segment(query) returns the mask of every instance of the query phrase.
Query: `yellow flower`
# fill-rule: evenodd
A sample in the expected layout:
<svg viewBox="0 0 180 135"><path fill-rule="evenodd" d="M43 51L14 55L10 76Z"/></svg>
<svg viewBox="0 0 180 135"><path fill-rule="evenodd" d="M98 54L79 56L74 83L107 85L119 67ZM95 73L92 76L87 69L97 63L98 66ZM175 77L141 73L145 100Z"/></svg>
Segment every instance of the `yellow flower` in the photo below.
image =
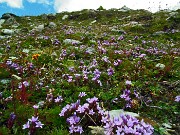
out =
<svg viewBox="0 0 180 135"><path fill-rule="evenodd" d="M40 55L41 54L35 54L32 56L32 60L37 60Z"/></svg>

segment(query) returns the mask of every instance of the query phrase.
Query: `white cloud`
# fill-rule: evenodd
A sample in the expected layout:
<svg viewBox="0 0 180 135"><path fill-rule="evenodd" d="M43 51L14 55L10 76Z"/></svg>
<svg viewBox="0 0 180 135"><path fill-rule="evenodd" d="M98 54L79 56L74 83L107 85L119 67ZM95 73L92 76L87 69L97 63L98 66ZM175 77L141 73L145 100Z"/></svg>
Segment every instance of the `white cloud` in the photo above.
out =
<svg viewBox="0 0 180 135"><path fill-rule="evenodd" d="M0 0L0 3L7 3L8 6L15 8L22 8L23 6L22 0Z"/></svg>
<svg viewBox="0 0 180 135"><path fill-rule="evenodd" d="M120 8L125 5L130 8L135 9L146 9L151 11L154 12L158 11L160 9L165 9L175 7L180 0L55 0L54 3L54 8L56 12L67 11L75 11L85 9L96 9L100 6L102 6L107 9L114 8Z"/></svg>
<svg viewBox="0 0 180 135"><path fill-rule="evenodd" d="M52 1L48 0L27 0L28 2L33 3L48 4L47 5L53 4L52 3Z"/></svg>
<svg viewBox="0 0 180 135"><path fill-rule="evenodd" d="M35 3L37 1L35 0L26 0L31 3Z"/></svg>

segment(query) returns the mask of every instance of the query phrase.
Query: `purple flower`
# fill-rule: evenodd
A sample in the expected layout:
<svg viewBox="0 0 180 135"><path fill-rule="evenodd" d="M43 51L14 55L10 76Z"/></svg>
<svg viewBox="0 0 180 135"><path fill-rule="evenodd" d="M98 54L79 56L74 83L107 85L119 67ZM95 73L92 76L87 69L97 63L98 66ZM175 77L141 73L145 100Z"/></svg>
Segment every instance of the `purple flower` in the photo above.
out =
<svg viewBox="0 0 180 135"><path fill-rule="evenodd" d="M86 109L89 109L89 105L90 104L86 103L84 105L83 103L83 107Z"/></svg>
<svg viewBox="0 0 180 135"><path fill-rule="evenodd" d="M77 110L76 111L80 113L84 113L85 111L85 110L84 106L79 105Z"/></svg>
<svg viewBox="0 0 180 135"><path fill-rule="evenodd" d="M25 81L23 83L19 83L19 84L18 88L21 89L23 84L25 87L29 86L29 82Z"/></svg>
<svg viewBox="0 0 180 135"><path fill-rule="evenodd" d="M121 118L117 117L115 117L114 120L114 124L118 126L122 125L123 121Z"/></svg>
<svg viewBox="0 0 180 135"><path fill-rule="evenodd" d="M74 67L69 67L69 71L72 72L76 71L75 70Z"/></svg>
<svg viewBox="0 0 180 135"><path fill-rule="evenodd" d="M118 66L119 65L118 61L114 61L114 66Z"/></svg>
<svg viewBox="0 0 180 135"><path fill-rule="evenodd" d="M109 117L106 115L104 116L102 116L101 122L105 123L105 124L109 121Z"/></svg>
<svg viewBox="0 0 180 135"><path fill-rule="evenodd" d="M33 117L31 119L27 119L31 122L35 122L38 121L38 117L31 116Z"/></svg>
<svg viewBox="0 0 180 135"><path fill-rule="evenodd" d="M46 100L49 102L53 101L53 95L54 94L50 93L48 94L47 95Z"/></svg>
<svg viewBox="0 0 180 135"><path fill-rule="evenodd" d="M126 80L125 84L128 85L132 85L132 82L128 80Z"/></svg>
<svg viewBox="0 0 180 135"><path fill-rule="evenodd" d="M102 56L102 61L103 61L107 63L112 63L108 60L110 59L106 56L104 56L103 58Z"/></svg>
<svg viewBox="0 0 180 135"><path fill-rule="evenodd" d="M81 75L82 74L74 74L75 78L79 78Z"/></svg>
<svg viewBox="0 0 180 135"><path fill-rule="evenodd" d="M38 109L39 107L39 105L34 105L33 107L34 109Z"/></svg>
<svg viewBox="0 0 180 135"><path fill-rule="evenodd" d="M81 134L82 134L83 130L81 126L77 126L71 125L69 128L70 131L69 131L71 134L75 132L75 133L78 132Z"/></svg>
<svg viewBox="0 0 180 135"><path fill-rule="evenodd" d="M9 66L13 63L11 62L13 61L9 60L5 63Z"/></svg>
<svg viewBox="0 0 180 135"><path fill-rule="evenodd" d="M24 124L22 129L25 129L30 128L30 124L29 121L25 124Z"/></svg>
<svg viewBox="0 0 180 135"><path fill-rule="evenodd" d="M89 113L90 115L94 115L95 113L92 108L90 111L89 109Z"/></svg>
<svg viewBox="0 0 180 135"><path fill-rule="evenodd" d="M62 96L59 96L55 99L53 100L57 103L64 101L63 100Z"/></svg>
<svg viewBox="0 0 180 135"><path fill-rule="evenodd" d="M89 102L88 103L92 104L93 103L97 102L98 100L98 98L94 97L93 98L89 98L85 100Z"/></svg>
<svg viewBox="0 0 180 135"><path fill-rule="evenodd" d="M144 58L146 55L147 54L142 54L138 57L140 58Z"/></svg>
<svg viewBox="0 0 180 135"><path fill-rule="evenodd" d="M146 41L144 40L142 40L142 44L146 44Z"/></svg>
<svg viewBox="0 0 180 135"><path fill-rule="evenodd" d="M101 74L101 72L97 69L95 69L93 75L94 73L94 78L93 76L92 80L96 80L99 79L99 78Z"/></svg>
<svg viewBox="0 0 180 135"><path fill-rule="evenodd" d="M124 36L122 35L118 37L118 40L123 40L124 38Z"/></svg>
<svg viewBox="0 0 180 135"><path fill-rule="evenodd" d="M78 133L82 134L83 130L81 126L77 126L77 129L76 127L75 132L80 132Z"/></svg>
<svg viewBox="0 0 180 135"><path fill-rule="evenodd" d="M107 69L108 75L111 76L114 74L114 70L110 67L111 68Z"/></svg>
<svg viewBox="0 0 180 135"><path fill-rule="evenodd" d="M107 135L112 135L113 130L114 126L114 125L113 121L109 121L111 122L106 122L106 123L105 127L104 125L105 131L104 133Z"/></svg>
<svg viewBox="0 0 180 135"><path fill-rule="evenodd" d="M76 128L74 125L72 125L69 127L69 131L71 134L75 132Z"/></svg>
<svg viewBox="0 0 180 135"><path fill-rule="evenodd" d="M116 134L118 135L122 135L124 133L120 133L124 130L123 129L122 127L117 127Z"/></svg>
<svg viewBox="0 0 180 135"><path fill-rule="evenodd" d="M87 95L85 92L80 92L79 96L77 97L83 97Z"/></svg>
<svg viewBox="0 0 180 135"><path fill-rule="evenodd" d="M176 102L180 102L180 95L178 96L176 96L175 99Z"/></svg>
<svg viewBox="0 0 180 135"><path fill-rule="evenodd" d="M68 80L66 81L70 82L73 82L73 76L68 76Z"/></svg>
<svg viewBox="0 0 180 135"><path fill-rule="evenodd" d="M75 115L74 115L70 117L68 119L67 117L67 122L71 125L76 124L80 121L80 117L79 117Z"/></svg>
<svg viewBox="0 0 180 135"><path fill-rule="evenodd" d="M71 107L68 103L62 110L60 114L58 115L63 116L64 116L64 115L67 111L71 109Z"/></svg>
<svg viewBox="0 0 180 135"><path fill-rule="evenodd" d="M42 126L45 125L40 122L41 121L36 121L38 122L34 122L36 123L36 127L39 128L39 127L42 128Z"/></svg>

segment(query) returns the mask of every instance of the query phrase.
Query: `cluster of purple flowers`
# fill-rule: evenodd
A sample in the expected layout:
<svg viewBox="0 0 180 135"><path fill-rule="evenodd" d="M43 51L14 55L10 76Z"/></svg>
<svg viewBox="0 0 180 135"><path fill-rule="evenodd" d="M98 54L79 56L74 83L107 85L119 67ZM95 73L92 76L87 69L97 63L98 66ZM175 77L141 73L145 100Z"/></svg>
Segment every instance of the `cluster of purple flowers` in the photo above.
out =
<svg viewBox="0 0 180 135"><path fill-rule="evenodd" d="M102 119L102 122L106 125L104 126L105 132L106 135L111 135L115 134L120 135L152 135L154 130L154 129L151 125L147 124L142 120L140 121L136 118L132 116L128 115L124 115L122 113L119 117L115 117L110 119L110 117L109 115Z"/></svg>
<svg viewBox="0 0 180 135"><path fill-rule="evenodd" d="M126 108L130 107L129 108L131 107L131 98L130 97L131 91L126 89L127 90L124 90L122 95L120 97L124 99L125 99L126 103Z"/></svg>
<svg viewBox="0 0 180 135"><path fill-rule="evenodd" d="M22 81L24 82L20 82L18 86L19 89L23 88L22 87L23 84L25 86L23 87L28 87L29 86L29 82L27 81Z"/></svg>
<svg viewBox="0 0 180 135"><path fill-rule="evenodd" d="M121 64L122 62L123 61L119 59L114 61L114 66L117 66Z"/></svg>
<svg viewBox="0 0 180 135"><path fill-rule="evenodd" d="M25 124L24 124L22 129L29 129L29 133L30 135L35 133L35 130L38 128L43 128L41 127L45 124L42 124L38 119L38 115L37 117L33 116L32 117L32 118L27 120L29 121Z"/></svg>
<svg viewBox="0 0 180 135"><path fill-rule="evenodd" d="M16 116L13 111L10 115L10 116L7 123L8 128L12 128L14 124L15 118L16 120Z"/></svg>
<svg viewBox="0 0 180 135"><path fill-rule="evenodd" d="M61 103L63 100L62 96L57 96L54 100L54 97L52 93L50 92L51 93L47 94L46 101L49 102L53 102L54 101L56 103Z"/></svg>
<svg viewBox="0 0 180 135"><path fill-rule="evenodd" d="M91 79L94 81L94 80L98 80L100 78L101 72L97 69L95 69L93 73L94 75L95 76Z"/></svg>
<svg viewBox="0 0 180 135"><path fill-rule="evenodd" d="M80 103L80 99L85 96L86 96L86 94L85 92L81 92L78 97L80 98L74 103L68 104L62 109L62 110L59 115L62 117L63 116L67 118L67 120L66 120L69 125L69 132L72 133L78 133L80 134L84 132L82 126L79 124L81 124L81 120L91 117L92 119L94 115L99 116L101 117L104 113L104 112L101 107L100 107L98 102L98 98L95 97L91 98L87 98L86 100L87 102L81 105ZM96 121L95 119L94 121ZM84 118L81 118L82 117Z"/></svg>
<svg viewBox="0 0 180 135"><path fill-rule="evenodd" d="M108 76L112 76L114 73L114 71L112 67L111 66L108 70L107 68Z"/></svg>
<svg viewBox="0 0 180 135"><path fill-rule="evenodd" d="M11 61L12 60L8 60L6 63L6 65L13 69L17 70L17 71L21 69L22 69L22 65L21 67L20 65L16 63Z"/></svg>
<svg viewBox="0 0 180 135"><path fill-rule="evenodd" d="M87 102L81 105L80 103L81 103L80 99L85 96L86 96L86 92L81 92L78 97L80 98L74 103L68 104L62 109L62 110L59 115L62 117L66 117L67 118L66 120L69 125L69 131L71 134L76 133L82 134L84 132L82 122L86 119L92 120L95 125L100 125L104 127L104 132L106 135L110 135L114 134L121 135L129 134L140 135L144 134L147 135L152 135L154 129L151 125L147 124L142 120L140 121L136 118L129 115L125 115L121 114L120 117L110 118L108 111L104 111L100 106L98 102L98 98L97 97L89 98L86 99ZM87 124L91 123L89 120ZM90 126L92 125L87 125Z"/></svg>

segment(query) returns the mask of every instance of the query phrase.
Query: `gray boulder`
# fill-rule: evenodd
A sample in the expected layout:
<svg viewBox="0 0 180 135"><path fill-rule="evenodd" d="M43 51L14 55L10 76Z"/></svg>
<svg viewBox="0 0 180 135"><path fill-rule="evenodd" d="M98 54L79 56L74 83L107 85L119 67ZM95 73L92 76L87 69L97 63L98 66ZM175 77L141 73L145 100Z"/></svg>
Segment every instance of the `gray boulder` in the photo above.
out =
<svg viewBox="0 0 180 135"><path fill-rule="evenodd" d="M41 15L42 19L47 20L45 19L50 20L55 20L56 19L56 15L54 14L43 14Z"/></svg>
<svg viewBox="0 0 180 135"><path fill-rule="evenodd" d="M8 18L5 22L6 25L10 25L15 24L17 23L14 17L9 17L11 18Z"/></svg>
<svg viewBox="0 0 180 135"><path fill-rule="evenodd" d="M0 19L0 25L2 25L5 21L5 19Z"/></svg>
<svg viewBox="0 0 180 135"><path fill-rule="evenodd" d="M152 34L155 36L165 34L165 32L163 31L158 31Z"/></svg>
<svg viewBox="0 0 180 135"><path fill-rule="evenodd" d="M42 25L39 25L32 30L32 31L36 31L41 32L43 30L44 30L45 27L44 24L40 24Z"/></svg>
<svg viewBox="0 0 180 135"><path fill-rule="evenodd" d="M12 36L5 35L4 36L0 36L0 40L3 39L11 37Z"/></svg>
<svg viewBox="0 0 180 135"><path fill-rule="evenodd" d="M130 11L131 9L124 5L123 7L119 9L119 11L124 12Z"/></svg>
<svg viewBox="0 0 180 135"><path fill-rule="evenodd" d="M81 42L77 40L70 39L66 39L62 42L65 44L81 44Z"/></svg>
<svg viewBox="0 0 180 135"><path fill-rule="evenodd" d="M85 52L89 54L94 54L95 53L95 49L91 47L88 47Z"/></svg>
<svg viewBox="0 0 180 135"><path fill-rule="evenodd" d="M7 19L16 17L19 17L14 14L10 13L6 13L2 15L1 19Z"/></svg>
<svg viewBox="0 0 180 135"><path fill-rule="evenodd" d="M3 35L10 35L14 34L14 30L6 29L2 29L1 32Z"/></svg>
<svg viewBox="0 0 180 135"><path fill-rule="evenodd" d="M0 28L3 26L1 26L5 21L5 19L0 19Z"/></svg>
<svg viewBox="0 0 180 135"><path fill-rule="evenodd" d="M54 22L50 22L48 26L50 28L54 28L58 26L54 23Z"/></svg>
<svg viewBox="0 0 180 135"><path fill-rule="evenodd" d="M111 31L119 34L125 34L126 32L124 30L120 29L121 30L117 29L113 28L112 30L111 28Z"/></svg>

